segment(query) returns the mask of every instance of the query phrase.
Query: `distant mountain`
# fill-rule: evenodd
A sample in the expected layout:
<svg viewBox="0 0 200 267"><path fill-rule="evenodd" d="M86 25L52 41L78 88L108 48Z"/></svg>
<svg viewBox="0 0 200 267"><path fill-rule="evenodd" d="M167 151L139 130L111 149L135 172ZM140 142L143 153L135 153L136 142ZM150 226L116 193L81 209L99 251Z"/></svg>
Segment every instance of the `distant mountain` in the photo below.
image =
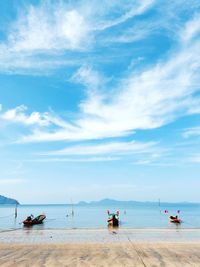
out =
<svg viewBox="0 0 200 267"><path fill-rule="evenodd" d="M94 201L88 202L82 201L77 204L77 205L82 206L116 206L116 205L120 206L124 206L129 205L127 206L133 205L137 205L135 204L140 205L138 204L142 205L146 205L147 203L151 204L155 204L155 202L145 202L131 201L133 200L129 201L122 201L111 199L105 198L107 199L103 199L99 201Z"/></svg>
<svg viewBox="0 0 200 267"><path fill-rule="evenodd" d="M0 204L18 204L20 203L16 200L11 198L8 198L4 196L0 195Z"/></svg>
<svg viewBox="0 0 200 267"><path fill-rule="evenodd" d="M122 207L138 206L146 206L159 205L159 203L157 202L143 201L145 202L137 201L132 201L134 200L127 201L123 201L111 199L106 198L99 201L94 201L88 202L82 201L77 204L79 206L104 206L108 207L113 206ZM162 202L161 201L160 206L166 205L169 206L178 205L176 204L183 205L187 205L194 204L199 205L199 203L180 202L175 203L169 202Z"/></svg>

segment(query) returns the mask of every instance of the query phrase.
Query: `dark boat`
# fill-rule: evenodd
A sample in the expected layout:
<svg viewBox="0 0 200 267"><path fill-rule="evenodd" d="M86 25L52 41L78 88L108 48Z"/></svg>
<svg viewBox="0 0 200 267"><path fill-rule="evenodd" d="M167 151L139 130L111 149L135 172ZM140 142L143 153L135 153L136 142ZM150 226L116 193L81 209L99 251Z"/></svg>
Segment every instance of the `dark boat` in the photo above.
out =
<svg viewBox="0 0 200 267"><path fill-rule="evenodd" d="M43 215L40 215L34 218L32 215L27 217L27 219L23 221L23 224L27 226L31 226L37 224L42 224L44 220L46 217L46 216L42 214Z"/></svg>
<svg viewBox="0 0 200 267"><path fill-rule="evenodd" d="M115 213L110 213L108 210L109 219L108 217L107 223L108 221L108 226L114 227L118 227L119 225L119 212Z"/></svg>
<svg viewBox="0 0 200 267"><path fill-rule="evenodd" d="M169 217L170 221L170 222L180 224L181 222L181 220L177 217L179 216L171 216Z"/></svg>

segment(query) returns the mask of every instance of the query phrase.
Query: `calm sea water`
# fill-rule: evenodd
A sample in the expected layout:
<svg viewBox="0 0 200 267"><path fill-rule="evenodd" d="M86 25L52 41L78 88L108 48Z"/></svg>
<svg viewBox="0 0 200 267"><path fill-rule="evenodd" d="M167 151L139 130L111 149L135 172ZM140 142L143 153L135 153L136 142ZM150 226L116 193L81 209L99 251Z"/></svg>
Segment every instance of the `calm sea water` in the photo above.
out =
<svg viewBox="0 0 200 267"><path fill-rule="evenodd" d="M120 211L120 227L127 228L174 228L178 226L168 223L168 216L176 214L177 210L180 210L180 216L183 222L179 227L182 228L200 228L200 204L167 204L160 207L156 204L146 204L140 205L142 204L127 206L78 206L74 205L74 216L71 215L72 209L71 205L22 205L18 206L18 214L17 219L14 218L15 206L9 205L0 205L0 229L15 229L23 227L22 221L29 215L32 214L36 216L44 212L47 218L43 225L35 225L33 229L54 228L106 228L107 226L107 208L112 212ZM164 214L164 210L169 210L168 214Z"/></svg>

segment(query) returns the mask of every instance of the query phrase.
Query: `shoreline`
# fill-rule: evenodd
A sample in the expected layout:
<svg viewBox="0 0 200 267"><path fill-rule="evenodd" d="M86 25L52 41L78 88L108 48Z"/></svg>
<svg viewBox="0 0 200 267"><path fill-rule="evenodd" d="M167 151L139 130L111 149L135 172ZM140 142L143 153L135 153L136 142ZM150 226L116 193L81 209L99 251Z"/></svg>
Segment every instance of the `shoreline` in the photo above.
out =
<svg viewBox="0 0 200 267"><path fill-rule="evenodd" d="M173 243L182 243L186 242L195 243L200 243L200 228L192 229L138 229L130 228L108 229L101 228L97 229L45 229L23 228L18 229L13 229L0 231L0 244L7 244L5 243L14 244L54 244L95 243L101 244L102 243L119 243L117 242L125 243L130 241L133 242L145 242L154 243L158 242Z"/></svg>
<svg viewBox="0 0 200 267"><path fill-rule="evenodd" d="M58 231L72 231L76 230L83 231L101 231L108 230L108 227L84 227L73 227L65 228L57 227L59 228L51 227L37 228L37 224L35 228L35 226L24 226L17 228L0 228L0 233L2 232L15 231L22 230L26 230L28 229L32 231L43 231L47 230ZM187 228L189 227L176 226L178 227L143 227L139 228L135 227L118 227L118 230L124 231L122 230L128 231L126 230L135 231L164 231L162 232L169 231L200 231L200 227L193 227Z"/></svg>
<svg viewBox="0 0 200 267"><path fill-rule="evenodd" d="M109 231L105 229L47 229L42 230L28 228L30 229L22 229L12 230L5 232L0 232L0 266L3 267L13 266L18 267L25 267L29 266L40 267L46 266L51 267L63 266L84 267L113 267L162 267L190 267L199 266L200 258L200 229L121 229Z"/></svg>

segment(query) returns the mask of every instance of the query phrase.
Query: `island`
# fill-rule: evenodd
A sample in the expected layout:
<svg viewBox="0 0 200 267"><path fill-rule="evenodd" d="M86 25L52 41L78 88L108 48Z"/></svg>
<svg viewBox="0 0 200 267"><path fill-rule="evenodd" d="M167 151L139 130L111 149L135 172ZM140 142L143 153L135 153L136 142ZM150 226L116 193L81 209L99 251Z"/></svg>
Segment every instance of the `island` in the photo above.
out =
<svg viewBox="0 0 200 267"><path fill-rule="evenodd" d="M0 205L3 204L16 204L16 205L20 204L17 200L10 198L0 195Z"/></svg>

